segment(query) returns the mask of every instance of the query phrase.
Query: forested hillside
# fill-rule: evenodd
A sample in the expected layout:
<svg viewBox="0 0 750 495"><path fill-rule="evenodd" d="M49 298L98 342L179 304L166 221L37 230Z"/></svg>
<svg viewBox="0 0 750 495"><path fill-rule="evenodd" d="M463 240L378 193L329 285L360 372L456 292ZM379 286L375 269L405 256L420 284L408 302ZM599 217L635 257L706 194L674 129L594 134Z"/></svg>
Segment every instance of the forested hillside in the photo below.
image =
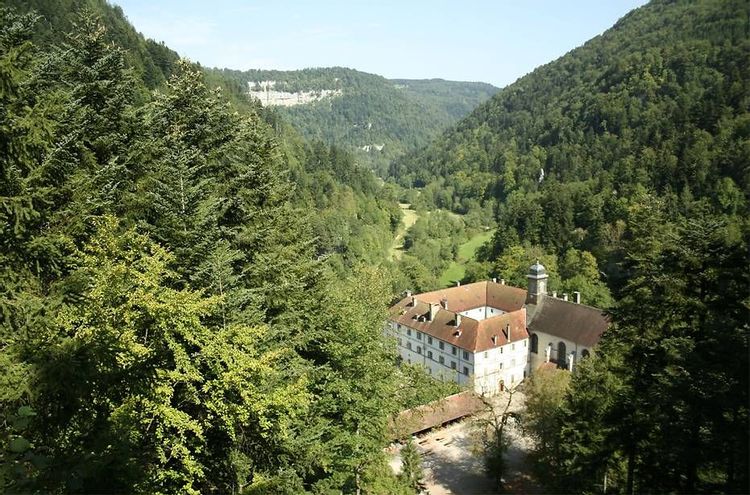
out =
<svg viewBox="0 0 750 495"><path fill-rule="evenodd" d="M625 16L610 30L563 57L534 71L506 88L426 148L396 161L390 175L405 186L424 187L420 200L429 207L447 208L463 214L487 203L497 205L498 231L485 258L494 261L514 247L526 243L562 258L570 249L591 252L615 289L623 278L618 268L628 207L647 190L663 198L673 215L692 215L697 209L714 212L736 225L747 217L750 156L748 145L750 49L747 2L722 0L703 2L654 2Z"/></svg>
<svg viewBox="0 0 750 495"><path fill-rule="evenodd" d="M381 333L391 291L389 273L373 265L386 251L399 213L395 202L380 201L380 194L390 194L347 154L329 146L305 143L271 116L262 117L251 104L237 112L220 90L208 85L200 69L179 59L163 71L151 72L140 48L146 44L105 2L84 2L90 9L69 13L56 2L37 2L40 12L66 14L44 20L27 8L0 10L0 416L0 491L46 493L290 493L363 490L380 493L409 493L406 485L385 465L386 423L394 412L445 391L418 369L396 368L395 345ZM112 36L107 23L112 20L127 33L125 37Z"/></svg>
<svg viewBox="0 0 750 495"><path fill-rule="evenodd" d="M86 9L97 14L107 28L104 38L125 49L125 57L130 68L146 87L152 89L164 83L171 73L179 57L176 53L163 44L142 37L127 20L121 8L102 0L67 0L54 2L47 0L3 0L2 5L13 8L20 12L34 11L39 17L37 24L32 34L32 38L38 47L44 47L59 44L65 33L70 33L78 19L78 13Z"/></svg>
<svg viewBox="0 0 750 495"><path fill-rule="evenodd" d="M382 175L386 171L390 161L404 153L425 145L440 132L467 114L497 91L496 87L483 83L459 82L439 80L389 80L379 76L345 68L334 67L286 71L264 70L236 71L226 69L210 71L228 81L232 81L232 93L243 94L257 82L274 81L276 90L289 92L333 90L341 93L310 103L288 107L275 107L276 111L294 125L305 138L338 146L355 154L356 159Z"/></svg>
<svg viewBox="0 0 750 495"><path fill-rule="evenodd" d="M748 493L748 354L750 294L750 7L746 1L712 0L699 2L655 1L626 15L609 31L510 85L424 149L396 161L390 175L402 185L420 187L419 202L427 208L443 207L458 213L474 213L488 206L495 208L496 234L482 252L485 276L491 272L519 284L530 261L540 259L550 273L550 289L581 290L584 302L609 307L610 325L592 358L582 361L573 373L537 370L527 387L527 406L520 418L535 441L534 457L540 482L552 493ZM452 228L445 219L439 232Z"/></svg>
<svg viewBox="0 0 750 495"><path fill-rule="evenodd" d="M284 169L298 191L292 198L297 207L317 210L318 214L311 216L311 225L317 256L329 258L329 264L343 274L357 262L375 263L386 258L392 232L398 223L400 216L393 191L380 188L376 179L364 165L358 164L353 154L338 147L304 139L284 118L270 109L265 109L246 96L246 85L239 91L236 86L237 81L228 76L229 72L202 69L205 73L205 84L212 88L221 88L223 97L240 113L257 116L271 125L268 129L279 144L278 152L283 155ZM27 1L7 0L17 12L35 12L38 17L31 35L37 46L59 46L66 43L68 33L80 28L80 12L89 12L97 16L104 27L103 39L122 48L128 74L137 80L135 102L139 104L149 98L148 89L163 89L179 59L179 55L163 44L142 37L128 21L120 7L101 0L69 0L65 2L42 0Z"/></svg>

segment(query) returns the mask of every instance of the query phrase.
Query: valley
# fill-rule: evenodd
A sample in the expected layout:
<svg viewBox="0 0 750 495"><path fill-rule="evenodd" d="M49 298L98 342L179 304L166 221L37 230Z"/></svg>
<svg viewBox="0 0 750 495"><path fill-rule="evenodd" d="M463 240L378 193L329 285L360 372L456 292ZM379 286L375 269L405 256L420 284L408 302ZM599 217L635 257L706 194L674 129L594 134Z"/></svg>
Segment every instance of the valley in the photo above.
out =
<svg viewBox="0 0 750 495"><path fill-rule="evenodd" d="M750 489L750 365L748 309L750 250L750 13L746 0L652 1L632 9L605 31L501 88L488 83L427 78L419 64L437 50L427 36L431 21L403 18L344 20L316 5L336 29L315 27L303 17L260 16L276 4L236 5L215 11L246 22L230 35L253 34L254 43L226 42L221 54L279 53L297 39L296 53L321 40L334 39L337 54L355 50L368 33L405 28L387 39L412 39L403 52L414 72L385 76L345 66L334 56L326 66L283 70L256 67L309 67L254 58L233 67L210 67L140 33L124 6L104 0L3 0L0 4L0 420L0 493L103 493L370 494L467 493L748 493ZM185 25L197 48L230 30L212 21L195 19ZM458 66L500 66L499 59L474 60L479 44L459 62L441 54L446 75ZM485 407L438 420L452 398ZM408 429L403 412L427 410L428 430ZM454 44L463 43L455 5L434 8L435 19L456 16ZM487 3L463 29L476 30L497 6ZM519 47L492 46L492 57Z"/></svg>

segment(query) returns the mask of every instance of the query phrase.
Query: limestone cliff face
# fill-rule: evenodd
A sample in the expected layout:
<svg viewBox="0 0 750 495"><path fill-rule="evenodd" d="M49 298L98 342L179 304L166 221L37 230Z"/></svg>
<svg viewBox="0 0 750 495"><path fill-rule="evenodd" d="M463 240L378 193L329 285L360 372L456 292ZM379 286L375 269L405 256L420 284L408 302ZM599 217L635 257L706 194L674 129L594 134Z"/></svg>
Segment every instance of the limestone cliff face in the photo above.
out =
<svg viewBox="0 0 750 495"><path fill-rule="evenodd" d="M258 99L263 106L283 106L288 107L315 102L326 98L330 98L341 95L341 89L326 89L314 91L308 91L288 92L275 90L276 81L251 81L247 83L249 87L248 94L253 97Z"/></svg>

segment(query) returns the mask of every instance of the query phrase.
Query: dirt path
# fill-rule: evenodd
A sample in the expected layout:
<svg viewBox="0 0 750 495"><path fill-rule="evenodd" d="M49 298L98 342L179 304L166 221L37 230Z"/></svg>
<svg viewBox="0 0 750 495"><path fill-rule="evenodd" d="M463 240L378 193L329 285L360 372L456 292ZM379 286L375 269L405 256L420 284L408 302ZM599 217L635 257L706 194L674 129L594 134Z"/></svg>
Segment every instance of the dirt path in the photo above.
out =
<svg viewBox="0 0 750 495"><path fill-rule="evenodd" d="M402 220L392 244L390 252L391 259L400 259L403 254L404 235L416 222L419 216L415 210L411 209L411 205L406 203L399 203L399 207L402 209L403 215Z"/></svg>

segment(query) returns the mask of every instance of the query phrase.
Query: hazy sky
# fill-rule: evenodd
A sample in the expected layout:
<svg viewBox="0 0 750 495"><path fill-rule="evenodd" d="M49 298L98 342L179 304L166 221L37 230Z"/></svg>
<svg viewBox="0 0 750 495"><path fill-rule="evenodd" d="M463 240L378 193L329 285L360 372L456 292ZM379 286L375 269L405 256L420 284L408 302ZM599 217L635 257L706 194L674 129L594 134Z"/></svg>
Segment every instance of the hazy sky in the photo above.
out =
<svg viewBox="0 0 750 495"><path fill-rule="evenodd" d="M536 67L560 56L607 29L630 10L643 4L645 0L466 0L460 1L424 0L376 1L342 0L295 1L277 0L252 1L228 0L112 0L119 5L136 28L148 37L162 41L182 55L203 65L239 69L297 69L307 67L344 66L393 78L439 78L469 81L483 81L503 87Z"/></svg>

